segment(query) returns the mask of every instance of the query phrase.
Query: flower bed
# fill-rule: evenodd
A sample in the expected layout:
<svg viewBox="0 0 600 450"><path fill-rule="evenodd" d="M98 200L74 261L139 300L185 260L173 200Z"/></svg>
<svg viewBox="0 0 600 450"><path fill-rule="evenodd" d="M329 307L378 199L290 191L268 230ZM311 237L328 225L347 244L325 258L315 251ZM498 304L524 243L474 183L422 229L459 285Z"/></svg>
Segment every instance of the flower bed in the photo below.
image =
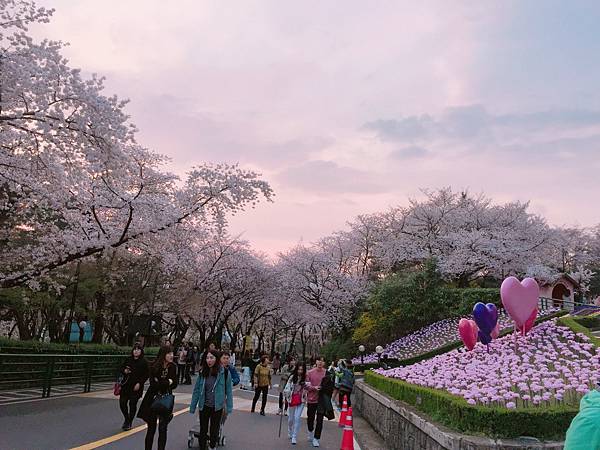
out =
<svg viewBox="0 0 600 450"><path fill-rule="evenodd" d="M385 354L390 358L401 360L409 359L445 346L454 342L460 341L458 329L459 318L446 319L432 324L404 337L400 338L384 347L383 355ZM504 310L500 310L499 315L500 329L505 330L513 326L513 322L506 314ZM376 352L364 356L364 363L369 364L376 363L378 359ZM553 314L560 310L559 308L551 308L540 311L538 317L542 317ZM353 364L361 364L361 358L357 357L353 359Z"/></svg>
<svg viewBox="0 0 600 450"><path fill-rule="evenodd" d="M471 353L462 348L410 366L375 371L383 376L403 380L410 384L441 390L465 400L468 404L499 407L509 409L566 406L576 407L580 398L598 381L597 368L600 362L600 353L583 333L576 333L569 328L557 325L555 318L534 327L526 337L518 337L516 347L513 335L503 337L491 343L488 350L480 344Z"/></svg>
<svg viewBox="0 0 600 450"><path fill-rule="evenodd" d="M573 418L577 413L577 408L565 405L561 405L545 408L524 408L511 410L503 407L475 406L469 405L464 399L439 390L410 384L397 379L389 378L367 371L365 375L365 383L393 398L409 404L430 416L433 420L458 431L479 435L484 435L493 437L510 438L522 436L534 436L540 439L551 439L562 440Z"/></svg>

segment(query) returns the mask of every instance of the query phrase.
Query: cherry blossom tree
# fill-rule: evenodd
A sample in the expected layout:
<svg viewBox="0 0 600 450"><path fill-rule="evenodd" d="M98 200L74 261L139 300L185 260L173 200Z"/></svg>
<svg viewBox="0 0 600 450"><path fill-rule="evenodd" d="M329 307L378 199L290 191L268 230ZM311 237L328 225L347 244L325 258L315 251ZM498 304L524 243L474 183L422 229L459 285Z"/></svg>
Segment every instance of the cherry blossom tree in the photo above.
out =
<svg viewBox="0 0 600 450"><path fill-rule="evenodd" d="M441 273L446 279L457 282L458 286L466 286L469 282L485 277L501 278L510 274L525 274L528 268L543 261L541 256L555 244L552 230L543 219L528 212L528 204L519 202L497 205L483 195L473 196L465 192L457 193L448 188L433 192L425 191L426 197L424 201L410 200L408 207L396 207L382 215L379 243L375 251L374 257L382 267L392 270L399 267L413 265L433 257L437 259Z"/></svg>
<svg viewBox="0 0 600 450"><path fill-rule="evenodd" d="M86 80L61 54L62 43L47 40L37 43L26 33L29 24L49 21L52 12L27 1L0 0L0 242L2 246L3 264L0 273L0 288L22 285L68 263L128 244L146 235L158 233L187 221L207 222L225 226L227 214L234 214L255 203L261 197L272 199L272 190L255 172L244 170L234 165L202 165L192 168L183 182L160 168L167 159L135 143L135 130L124 110L127 101L103 95L103 79L96 76Z"/></svg>

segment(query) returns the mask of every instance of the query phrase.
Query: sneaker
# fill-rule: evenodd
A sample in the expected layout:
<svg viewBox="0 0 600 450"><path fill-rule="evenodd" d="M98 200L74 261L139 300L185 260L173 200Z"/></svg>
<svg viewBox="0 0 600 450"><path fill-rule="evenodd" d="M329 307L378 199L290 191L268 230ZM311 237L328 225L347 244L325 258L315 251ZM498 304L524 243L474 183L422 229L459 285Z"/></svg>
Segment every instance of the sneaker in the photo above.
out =
<svg viewBox="0 0 600 450"><path fill-rule="evenodd" d="M282 414L282 410L280 409L279 408L276 414L277 415L281 415Z"/></svg>
<svg viewBox="0 0 600 450"><path fill-rule="evenodd" d="M288 410L285 410L284 412L284 416L286 416L287 418L288 414Z"/></svg>
<svg viewBox="0 0 600 450"><path fill-rule="evenodd" d="M320 447L320 444L319 439L314 438L312 441L313 448L314 447Z"/></svg>
<svg viewBox="0 0 600 450"><path fill-rule="evenodd" d="M292 437L291 439L291 443L292 445L296 445L297 443L297 441L295 437Z"/></svg>
<svg viewBox="0 0 600 450"><path fill-rule="evenodd" d="M264 411L260 411L260 415L263 416L265 416L265 412Z"/></svg>
<svg viewBox="0 0 600 450"><path fill-rule="evenodd" d="M314 438L314 433L309 431L308 434L307 438L308 442L312 442Z"/></svg>
<svg viewBox="0 0 600 450"><path fill-rule="evenodd" d="M128 425L128 422L129 421L125 420L122 425L121 429L124 430L126 430Z"/></svg>

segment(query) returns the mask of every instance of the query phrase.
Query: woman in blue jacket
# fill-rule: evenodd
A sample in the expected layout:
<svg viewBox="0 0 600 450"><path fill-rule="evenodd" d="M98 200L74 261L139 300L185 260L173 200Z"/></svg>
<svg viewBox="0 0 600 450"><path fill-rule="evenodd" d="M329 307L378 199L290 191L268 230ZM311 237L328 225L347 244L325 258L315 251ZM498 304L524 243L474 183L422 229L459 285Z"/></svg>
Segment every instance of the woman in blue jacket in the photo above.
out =
<svg viewBox="0 0 600 450"><path fill-rule="evenodd" d="M216 449L220 425L223 412L225 408L228 415L233 411L232 385L232 381L227 370L222 367L220 363L220 354L215 350L207 350L204 354L202 359L200 372L194 388L190 408L190 413L194 414L197 406L199 410L200 432L200 450L206 450L207 436L209 436L209 449Z"/></svg>

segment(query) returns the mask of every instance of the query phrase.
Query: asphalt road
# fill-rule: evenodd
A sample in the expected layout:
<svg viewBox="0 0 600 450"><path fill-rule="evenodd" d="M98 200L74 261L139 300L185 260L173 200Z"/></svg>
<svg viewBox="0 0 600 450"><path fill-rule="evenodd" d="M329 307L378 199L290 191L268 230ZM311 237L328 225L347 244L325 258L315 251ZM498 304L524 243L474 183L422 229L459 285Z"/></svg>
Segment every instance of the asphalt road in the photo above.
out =
<svg viewBox="0 0 600 450"><path fill-rule="evenodd" d="M97 448L108 449L142 449L145 433L144 421L136 419L133 430L124 433L120 429L122 421L117 399L109 390L93 393L0 406L0 450L72 449L85 450ZM286 424L287 417L283 417L282 438L277 437L280 417L276 415L278 390L274 388L270 393L266 416L249 413L253 392L235 390L234 413L229 417L225 426L226 444L224 449L239 450L277 450L289 448L305 449L312 448L306 439L305 419L299 435L298 445L292 446L287 439ZM176 391L175 417L169 426L167 449L188 449L188 431L198 423L198 416L189 414L187 410L191 396L191 386L180 386ZM342 434L336 420L325 423L320 449L339 450Z"/></svg>

